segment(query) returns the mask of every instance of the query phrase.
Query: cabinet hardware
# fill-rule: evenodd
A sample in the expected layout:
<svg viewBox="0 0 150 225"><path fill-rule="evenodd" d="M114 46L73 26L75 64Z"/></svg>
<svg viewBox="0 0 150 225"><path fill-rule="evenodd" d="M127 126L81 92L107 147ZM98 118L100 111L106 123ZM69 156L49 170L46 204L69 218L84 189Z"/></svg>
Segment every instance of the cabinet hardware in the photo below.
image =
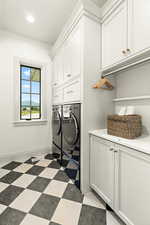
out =
<svg viewBox="0 0 150 225"><path fill-rule="evenodd" d="M68 74L67 77L71 77L71 74Z"/></svg>
<svg viewBox="0 0 150 225"><path fill-rule="evenodd" d="M124 50L121 52L124 54L126 54L126 51Z"/></svg>
<svg viewBox="0 0 150 225"><path fill-rule="evenodd" d="M108 150L112 151L115 149L111 148Z"/></svg>
<svg viewBox="0 0 150 225"><path fill-rule="evenodd" d="M113 152L118 153L118 151L116 150Z"/></svg>
<svg viewBox="0 0 150 225"><path fill-rule="evenodd" d="M128 48L125 50L128 52L130 52L130 49Z"/></svg>
<svg viewBox="0 0 150 225"><path fill-rule="evenodd" d="M73 93L72 89L71 91L68 91L67 94Z"/></svg>

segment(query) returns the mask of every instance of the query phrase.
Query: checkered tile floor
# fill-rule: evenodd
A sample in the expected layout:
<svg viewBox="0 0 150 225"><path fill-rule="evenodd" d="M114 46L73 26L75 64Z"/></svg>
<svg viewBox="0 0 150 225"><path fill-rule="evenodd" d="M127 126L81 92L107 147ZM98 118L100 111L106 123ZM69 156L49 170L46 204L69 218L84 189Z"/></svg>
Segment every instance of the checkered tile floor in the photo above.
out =
<svg viewBox="0 0 150 225"><path fill-rule="evenodd" d="M51 155L47 155L44 159L34 163L30 159L25 162L12 162L4 166L0 170L0 225L106 225L106 210L104 205L91 193L89 193L84 197L81 193L68 177L58 162Z"/></svg>

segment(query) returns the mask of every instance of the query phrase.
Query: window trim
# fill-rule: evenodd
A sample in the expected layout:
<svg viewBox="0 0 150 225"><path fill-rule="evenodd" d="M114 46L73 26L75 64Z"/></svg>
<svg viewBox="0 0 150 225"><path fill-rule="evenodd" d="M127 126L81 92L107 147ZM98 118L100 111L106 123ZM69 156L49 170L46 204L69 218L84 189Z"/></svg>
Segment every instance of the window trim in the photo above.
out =
<svg viewBox="0 0 150 225"><path fill-rule="evenodd" d="M20 120L23 121L39 120L40 120L42 115L41 107L42 101L41 103L42 90L41 85L42 85L41 81L42 83L41 74L41 68L39 67L35 67L23 64L20 64ZM31 110L31 109L30 110L30 119L24 119L21 117L22 107L21 102L22 104L21 99L21 95L23 94L30 94L30 108L31 108L31 97L32 94L39 95L40 102L38 103L40 103L39 108L40 109L39 112L39 118L32 118L31 113L32 115ZM33 68L31 69L36 69L40 70L40 79L39 81L35 81L33 82L38 82L40 85L40 90L39 94L36 93L32 93L31 88L32 88L31 85L32 80L31 79L29 80L21 79L21 73L22 67ZM23 93L22 90L22 86L21 82L24 80L25 81L30 81L30 93Z"/></svg>
<svg viewBox="0 0 150 225"><path fill-rule="evenodd" d="M43 125L47 123L48 122L47 103L47 88L46 90L48 72L49 70L49 66L48 62L47 64L42 62L36 61L31 60L33 59L26 58L14 57L14 65L13 63L14 70L13 89L13 100L12 109L13 107L12 121L15 127L16 126L22 126L39 125ZM20 65L28 65L29 67L40 68L41 70L41 119L37 119L25 120L20 120Z"/></svg>

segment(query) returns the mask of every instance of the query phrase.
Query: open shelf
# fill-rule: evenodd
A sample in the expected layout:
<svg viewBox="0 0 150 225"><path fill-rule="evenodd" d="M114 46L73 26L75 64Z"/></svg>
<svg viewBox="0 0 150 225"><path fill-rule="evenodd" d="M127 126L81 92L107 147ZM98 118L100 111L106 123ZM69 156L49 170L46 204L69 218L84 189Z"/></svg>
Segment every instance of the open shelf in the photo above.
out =
<svg viewBox="0 0 150 225"><path fill-rule="evenodd" d="M131 97L119 98L113 99L113 102L117 102L126 101L139 100L141 100L150 99L150 94L149 96L145 96Z"/></svg>

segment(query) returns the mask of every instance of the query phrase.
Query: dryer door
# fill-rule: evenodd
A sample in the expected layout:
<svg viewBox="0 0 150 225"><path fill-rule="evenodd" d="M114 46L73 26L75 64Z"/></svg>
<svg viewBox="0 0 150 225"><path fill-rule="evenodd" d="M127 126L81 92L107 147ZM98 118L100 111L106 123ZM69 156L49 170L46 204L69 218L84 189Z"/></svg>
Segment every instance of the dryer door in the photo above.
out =
<svg viewBox="0 0 150 225"><path fill-rule="evenodd" d="M76 144L78 140L79 136L79 127L77 119L73 113L71 112L70 111L70 116L68 117L64 117L63 120L63 133L64 139L68 145L72 146Z"/></svg>
<svg viewBox="0 0 150 225"><path fill-rule="evenodd" d="M52 115L52 123L53 135L54 137L60 135L61 129L61 117L60 112L56 109L54 109Z"/></svg>

